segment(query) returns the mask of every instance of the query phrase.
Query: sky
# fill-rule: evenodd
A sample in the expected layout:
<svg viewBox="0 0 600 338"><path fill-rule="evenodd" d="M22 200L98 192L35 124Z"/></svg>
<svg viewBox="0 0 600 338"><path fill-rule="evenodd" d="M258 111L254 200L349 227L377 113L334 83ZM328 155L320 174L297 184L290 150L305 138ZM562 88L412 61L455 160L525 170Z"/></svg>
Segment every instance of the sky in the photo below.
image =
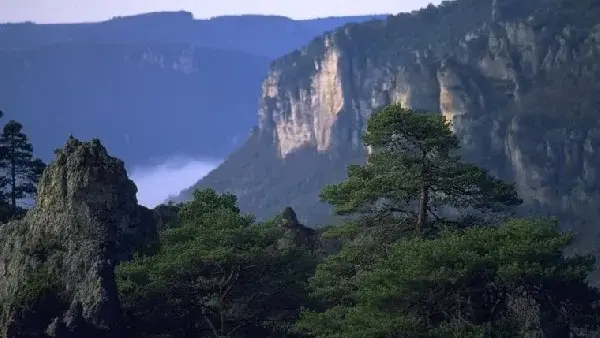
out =
<svg viewBox="0 0 600 338"><path fill-rule="evenodd" d="M206 18L222 15L249 14L269 14L282 15L298 19L331 16L370 14L382 14L404 12L423 7L430 3L438 4L442 0L293 0L0 0L0 22L17 22L30 21L42 23L90 22L106 20L116 16L124 16L147 12L185 10L193 13L196 18Z"/></svg>

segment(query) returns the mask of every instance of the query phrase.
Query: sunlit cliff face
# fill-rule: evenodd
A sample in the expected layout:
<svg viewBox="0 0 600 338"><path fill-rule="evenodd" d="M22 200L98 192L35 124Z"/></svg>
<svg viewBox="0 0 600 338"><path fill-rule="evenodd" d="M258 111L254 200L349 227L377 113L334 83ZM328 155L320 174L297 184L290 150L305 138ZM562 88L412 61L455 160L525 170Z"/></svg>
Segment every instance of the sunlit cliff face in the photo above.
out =
<svg viewBox="0 0 600 338"><path fill-rule="evenodd" d="M327 50L322 59L314 61L315 73L308 88L302 88L296 93L280 91L279 84L279 72L271 71L263 84L263 102L280 99L282 94L286 99L267 113L269 117L275 124L274 132L277 139L280 156L284 157L300 147L309 144L315 145L321 151L326 151L330 148L332 140L331 132L338 113L344 108L344 94L342 88L342 80L339 66L340 56L336 48L331 45L331 39L325 39Z"/></svg>
<svg viewBox="0 0 600 338"><path fill-rule="evenodd" d="M314 68L305 81L283 83L280 69L272 68L264 83L259 114L261 130L272 135L281 159L303 147L310 147L321 153L331 152L336 144L343 147L348 140L336 140L340 130L353 135L351 147L362 147L358 137L372 111L387 104L399 102L408 108L438 111L445 116L461 139L465 150L473 159L491 167L507 179L515 180L524 199L543 205L554 205L564 210L572 207L574 201L586 203L585 185L595 184L588 179L597 176L592 155L588 150L597 148L595 126L582 125L580 131L565 130L545 131L541 125L536 131L561 135L561 141L555 140L546 145L540 140L533 138L530 128L518 114L535 111L543 115L543 101L533 106L524 102L533 100L526 84L536 80L539 73L568 70L576 58L599 58L600 27L580 38L577 48L574 31L566 28L550 41L526 22L497 23L468 34L454 47L452 57L443 58L431 52L415 50L412 58L399 61L380 62L376 51L366 61L353 59L353 55L337 45L332 35L323 39L323 53L315 59ZM564 175L546 165L557 160L557 154L568 154L569 165L581 169L575 174L577 184L556 196L556 188L551 183L556 175ZM582 152L575 149L569 135L579 135ZM357 69L356 64L366 65Z"/></svg>

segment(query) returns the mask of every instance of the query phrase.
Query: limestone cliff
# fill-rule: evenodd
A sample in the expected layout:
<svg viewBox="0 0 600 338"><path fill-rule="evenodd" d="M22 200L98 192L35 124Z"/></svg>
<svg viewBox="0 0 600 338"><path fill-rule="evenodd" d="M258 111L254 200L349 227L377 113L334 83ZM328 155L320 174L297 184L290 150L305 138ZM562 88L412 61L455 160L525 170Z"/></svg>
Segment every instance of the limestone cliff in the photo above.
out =
<svg viewBox="0 0 600 338"><path fill-rule="evenodd" d="M589 235L580 237L589 248L599 232L588 221L596 219L600 168L597 149L600 145L600 120L597 115L600 99L600 0L563 1L559 0L459 0L378 21L347 26L315 40L308 46L273 63L262 88L259 116L259 127L246 145L199 184L239 193L241 206L261 215L274 204L279 208L291 204L299 215L313 214L320 207L314 202L306 204L310 197L314 201L323 185L340 179L347 164L358 160L363 151L359 136L371 112L382 105L399 102L411 108L439 111L451 119L455 131L463 141L466 159L486 167L505 179L516 181L529 209L569 217L576 229Z"/></svg>
<svg viewBox="0 0 600 338"><path fill-rule="evenodd" d="M123 162L109 155L99 141L83 142L71 138L63 149L57 150L56 160L46 169L39 185L38 198L35 206L22 220L0 225L0 337L119 337L122 317L114 276L114 269L117 262L130 256L133 250L152 242L156 237L156 228L151 211L137 205L135 184L127 177Z"/></svg>

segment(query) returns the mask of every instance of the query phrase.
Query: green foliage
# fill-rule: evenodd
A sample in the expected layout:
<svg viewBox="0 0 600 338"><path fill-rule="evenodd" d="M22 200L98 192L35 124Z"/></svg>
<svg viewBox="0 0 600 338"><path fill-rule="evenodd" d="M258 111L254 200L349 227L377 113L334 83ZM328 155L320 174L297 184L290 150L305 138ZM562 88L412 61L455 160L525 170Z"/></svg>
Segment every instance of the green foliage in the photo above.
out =
<svg viewBox="0 0 600 338"><path fill-rule="evenodd" d="M478 219L486 218L483 212L490 213L521 203L513 186L491 177L484 169L462 162L456 153L459 148L458 139L452 133L443 116L403 109L398 105L391 105L375 113L370 119L363 139L372 151L365 166L349 166L348 179L344 182L326 187L321 194L322 199L332 204L338 213L360 216L340 226L328 229L324 234L324 238L338 238L342 243L339 252L326 258L318 267L311 282L314 297L319 300L329 309L336 309L341 306L356 306L360 289L358 282L361 275L368 273L374 264L387 255L389 247L403 238L421 234L421 229L425 227L430 230L435 227L442 229L451 224L455 228L467 225L465 216L451 221L440 214L450 207L467 216L469 210L479 210ZM428 235L436 235L429 230Z"/></svg>
<svg viewBox="0 0 600 338"><path fill-rule="evenodd" d="M39 264L33 268L33 270L26 275L26 279L18 287L14 295L10 300L4 299L4 302L0 302L0 315L4 323L10 323L10 331L23 337L39 337L41 332L45 330L47 325L57 314L67 310L69 305L68 294L59 277L51 271L49 265L45 264Z"/></svg>
<svg viewBox="0 0 600 338"><path fill-rule="evenodd" d="M1 217L6 220L22 215L22 209L17 205L17 201L21 199L35 196L37 189L37 185L45 168L45 164L39 159L33 157L33 147L27 136L22 130L23 126L17 121L11 120L4 127L0 136L0 167L2 170L2 176L0 179L0 188L2 192L2 199L1 203L9 208L9 212L1 212ZM3 205L2 209L7 209Z"/></svg>
<svg viewBox="0 0 600 338"><path fill-rule="evenodd" d="M348 168L348 179L344 182L328 186L322 191L321 198L333 205L339 214L373 214L388 215L392 213L416 219L418 229L428 226L429 219L434 217L436 222L448 222L438 214L446 208L453 208L465 213L469 208L484 212L502 211L502 207L519 205L521 201L517 196L514 186L490 176L487 171L474 165L464 163L457 154L459 142L443 116L405 109L396 104L384 108L374 114L369 121L366 133L363 138L366 145L371 147L372 151L366 165L353 165Z"/></svg>
<svg viewBox="0 0 600 338"><path fill-rule="evenodd" d="M6 299L0 300L0 315L2 322L7 324L10 335L21 337L46 337L45 332L50 322L59 314L68 310L70 304L69 295L59 276L54 273L49 264L43 263L32 266L30 271L25 272L24 279L17 287L15 292L10 299Z"/></svg>
<svg viewBox="0 0 600 338"><path fill-rule="evenodd" d="M52 254L58 251L64 251L65 249L64 245L57 239L53 236L49 235L39 236L32 240L25 243L22 249L24 254L33 258L40 263L46 263Z"/></svg>
<svg viewBox="0 0 600 338"><path fill-rule="evenodd" d="M366 165L349 167L347 181L324 188L321 198L333 205L338 213L355 216L344 224L326 230L322 238L341 240L339 251L327 257L318 266L310 282L311 294L321 305L304 312L297 324L298 331L316 337L489 337L526 336L531 326L550 336L564 336L570 332L588 331L597 328L599 291L588 286L586 279L594 264L592 256L565 257L563 251L574 239L570 234L558 234L555 222L529 220L511 221L501 226L492 226L513 207L521 203L513 185L498 180L482 168L463 162L457 154L459 143L443 116L404 109L395 104L376 112L369 121L363 140L372 150ZM453 209L461 216L452 218L444 214ZM437 230L422 233L420 227Z"/></svg>
<svg viewBox="0 0 600 338"><path fill-rule="evenodd" d="M514 186L491 176L486 170L465 162L458 156L459 142L444 117L391 105L373 114L363 138L372 151L366 164L349 166L347 181L324 188L320 198L333 205L338 214L351 216L344 223L324 230L319 242L331 245L322 252L328 255L320 263L311 248L279 244L286 234L281 221L298 223L294 211L287 207L282 217L258 224L252 215L242 215L234 194L219 194L213 189L196 190L192 202L156 207L153 215L160 220L160 244L156 249L117 267L118 287L132 337L287 337L294 335L317 337L529 337L535 334L545 337L564 337L590 334L600 326L599 290L589 286L586 280L595 265L592 255L565 256L565 250L574 240L572 233L560 233L554 220L523 219L499 222L497 218L521 203ZM492 1L461 0L436 6L361 25L348 25L334 34L336 44L356 62L399 62L417 50L436 49L435 56L448 52L444 49L489 19ZM31 147L17 122L10 121L0 138L4 166L28 183L17 188L13 174L0 184L9 188L12 200L1 205L15 215L15 200L33 192L45 164L31 157ZM14 304L23 313L45 311L63 291L44 263L18 289ZM325 38L318 38L305 49L274 63L282 72L282 84L303 87L325 48ZM296 185L290 186L267 167L279 158L258 158L263 145L256 135L254 147L241 149L248 167L267 163L264 171L286 196L298 193ZM502 20L529 15L543 3L550 12L560 1L540 0L522 5L522 1L498 0L498 15ZM23 248L41 263L59 246L50 241ZM559 84L573 87L574 80L546 71L543 81L556 80L550 85L533 87L560 92ZM588 112L589 102L571 102L556 94L555 112L562 114L569 108ZM553 39L564 22L541 21L539 15L528 21L537 29L545 29ZM563 7L569 16L595 6L597 1L578 1L576 11ZM519 102L523 108L538 104L533 89ZM270 208L282 194L262 195ZM318 186L321 178L308 177L303 187ZM323 166L314 169L288 168L303 173L324 171ZM521 114L521 120L540 119L539 115ZM585 18L591 22L594 14L588 11ZM307 298L307 285L314 301ZM579 68L594 66L580 63Z"/></svg>
<svg viewBox="0 0 600 338"><path fill-rule="evenodd" d="M307 250L292 248L279 251L275 246L282 233L276 222L254 223L253 217L241 214L235 203L237 198L230 194L216 194L214 190L208 189L194 192L194 200L182 206L179 216L180 224L161 233L161 246L156 254L136 259L118 266L117 273L120 295L129 318L133 335L171 333L175 335L246 337L274 334L292 324L302 302L304 285L314 266L314 259Z"/></svg>
<svg viewBox="0 0 600 338"><path fill-rule="evenodd" d="M193 222L200 219L216 210L225 210L230 211L234 214L239 214L240 210L237 206L237 197L234 195L229 193L223 194L219 194L213 189L199 189L194 191L192 201L183 205L180 212L180 216L181 222Z"/></svg>
<svg viewBox="0 0 600 338"><path fill-rule="evenodd" d="M544 220L517 220L500 227L475 227L462 230L444 231L435 240L419 237L398 241L385 250L386 254L369 270L356 276L355 302L341 303L322 312L305 312L298 324L298 328L317 337L495 337L522 336L526 324L535 325L547 336L566 336L577 329L594 330L599 323L598 310L594 305L600 298L599 291L588 286L585 279L593 267L594 259L590 256L565 257L562 252L572 241L572 234L558 234L555 222ZM345 292L343 282L329 290L319 287L317 295ZM520 299L530 301L539 306L539 310L532 306L519 309L516 305ZM328 261L329 271L333 271L333 264Z"/></svg>

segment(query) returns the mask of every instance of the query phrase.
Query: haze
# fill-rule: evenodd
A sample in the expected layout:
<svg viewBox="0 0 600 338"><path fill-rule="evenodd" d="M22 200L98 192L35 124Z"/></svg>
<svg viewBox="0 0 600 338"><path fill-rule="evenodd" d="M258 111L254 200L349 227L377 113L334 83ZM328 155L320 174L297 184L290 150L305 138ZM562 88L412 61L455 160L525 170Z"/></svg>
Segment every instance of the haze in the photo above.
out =
<svg viewBox="0 0 600 338"><path fill-rule="evenodd" d="M100 21L116 16L132 15L145 12L186 10L193 13L196 18L206 18L222 15L257 14L284 15L295 19L300 19L331 16L396 13L408 11L426 6L429 3L439 4L442 0L314 0L292 1L270 0L154 0L38 0L0 0L0 22L14 22L33 21L39 23L58 23Z"/></svg>
<svg viewBox="0 0 600 338"><path fill-rule="evenodd" d="M183 190L188 188L216 167L221 161L205 159L194 159L183 157L174 157L160 164L143 166L134 166L129 172L129 176L136 184L138 188L138 202L142 205L152 208L164 202L170 196L176 195Z"/></svg>

